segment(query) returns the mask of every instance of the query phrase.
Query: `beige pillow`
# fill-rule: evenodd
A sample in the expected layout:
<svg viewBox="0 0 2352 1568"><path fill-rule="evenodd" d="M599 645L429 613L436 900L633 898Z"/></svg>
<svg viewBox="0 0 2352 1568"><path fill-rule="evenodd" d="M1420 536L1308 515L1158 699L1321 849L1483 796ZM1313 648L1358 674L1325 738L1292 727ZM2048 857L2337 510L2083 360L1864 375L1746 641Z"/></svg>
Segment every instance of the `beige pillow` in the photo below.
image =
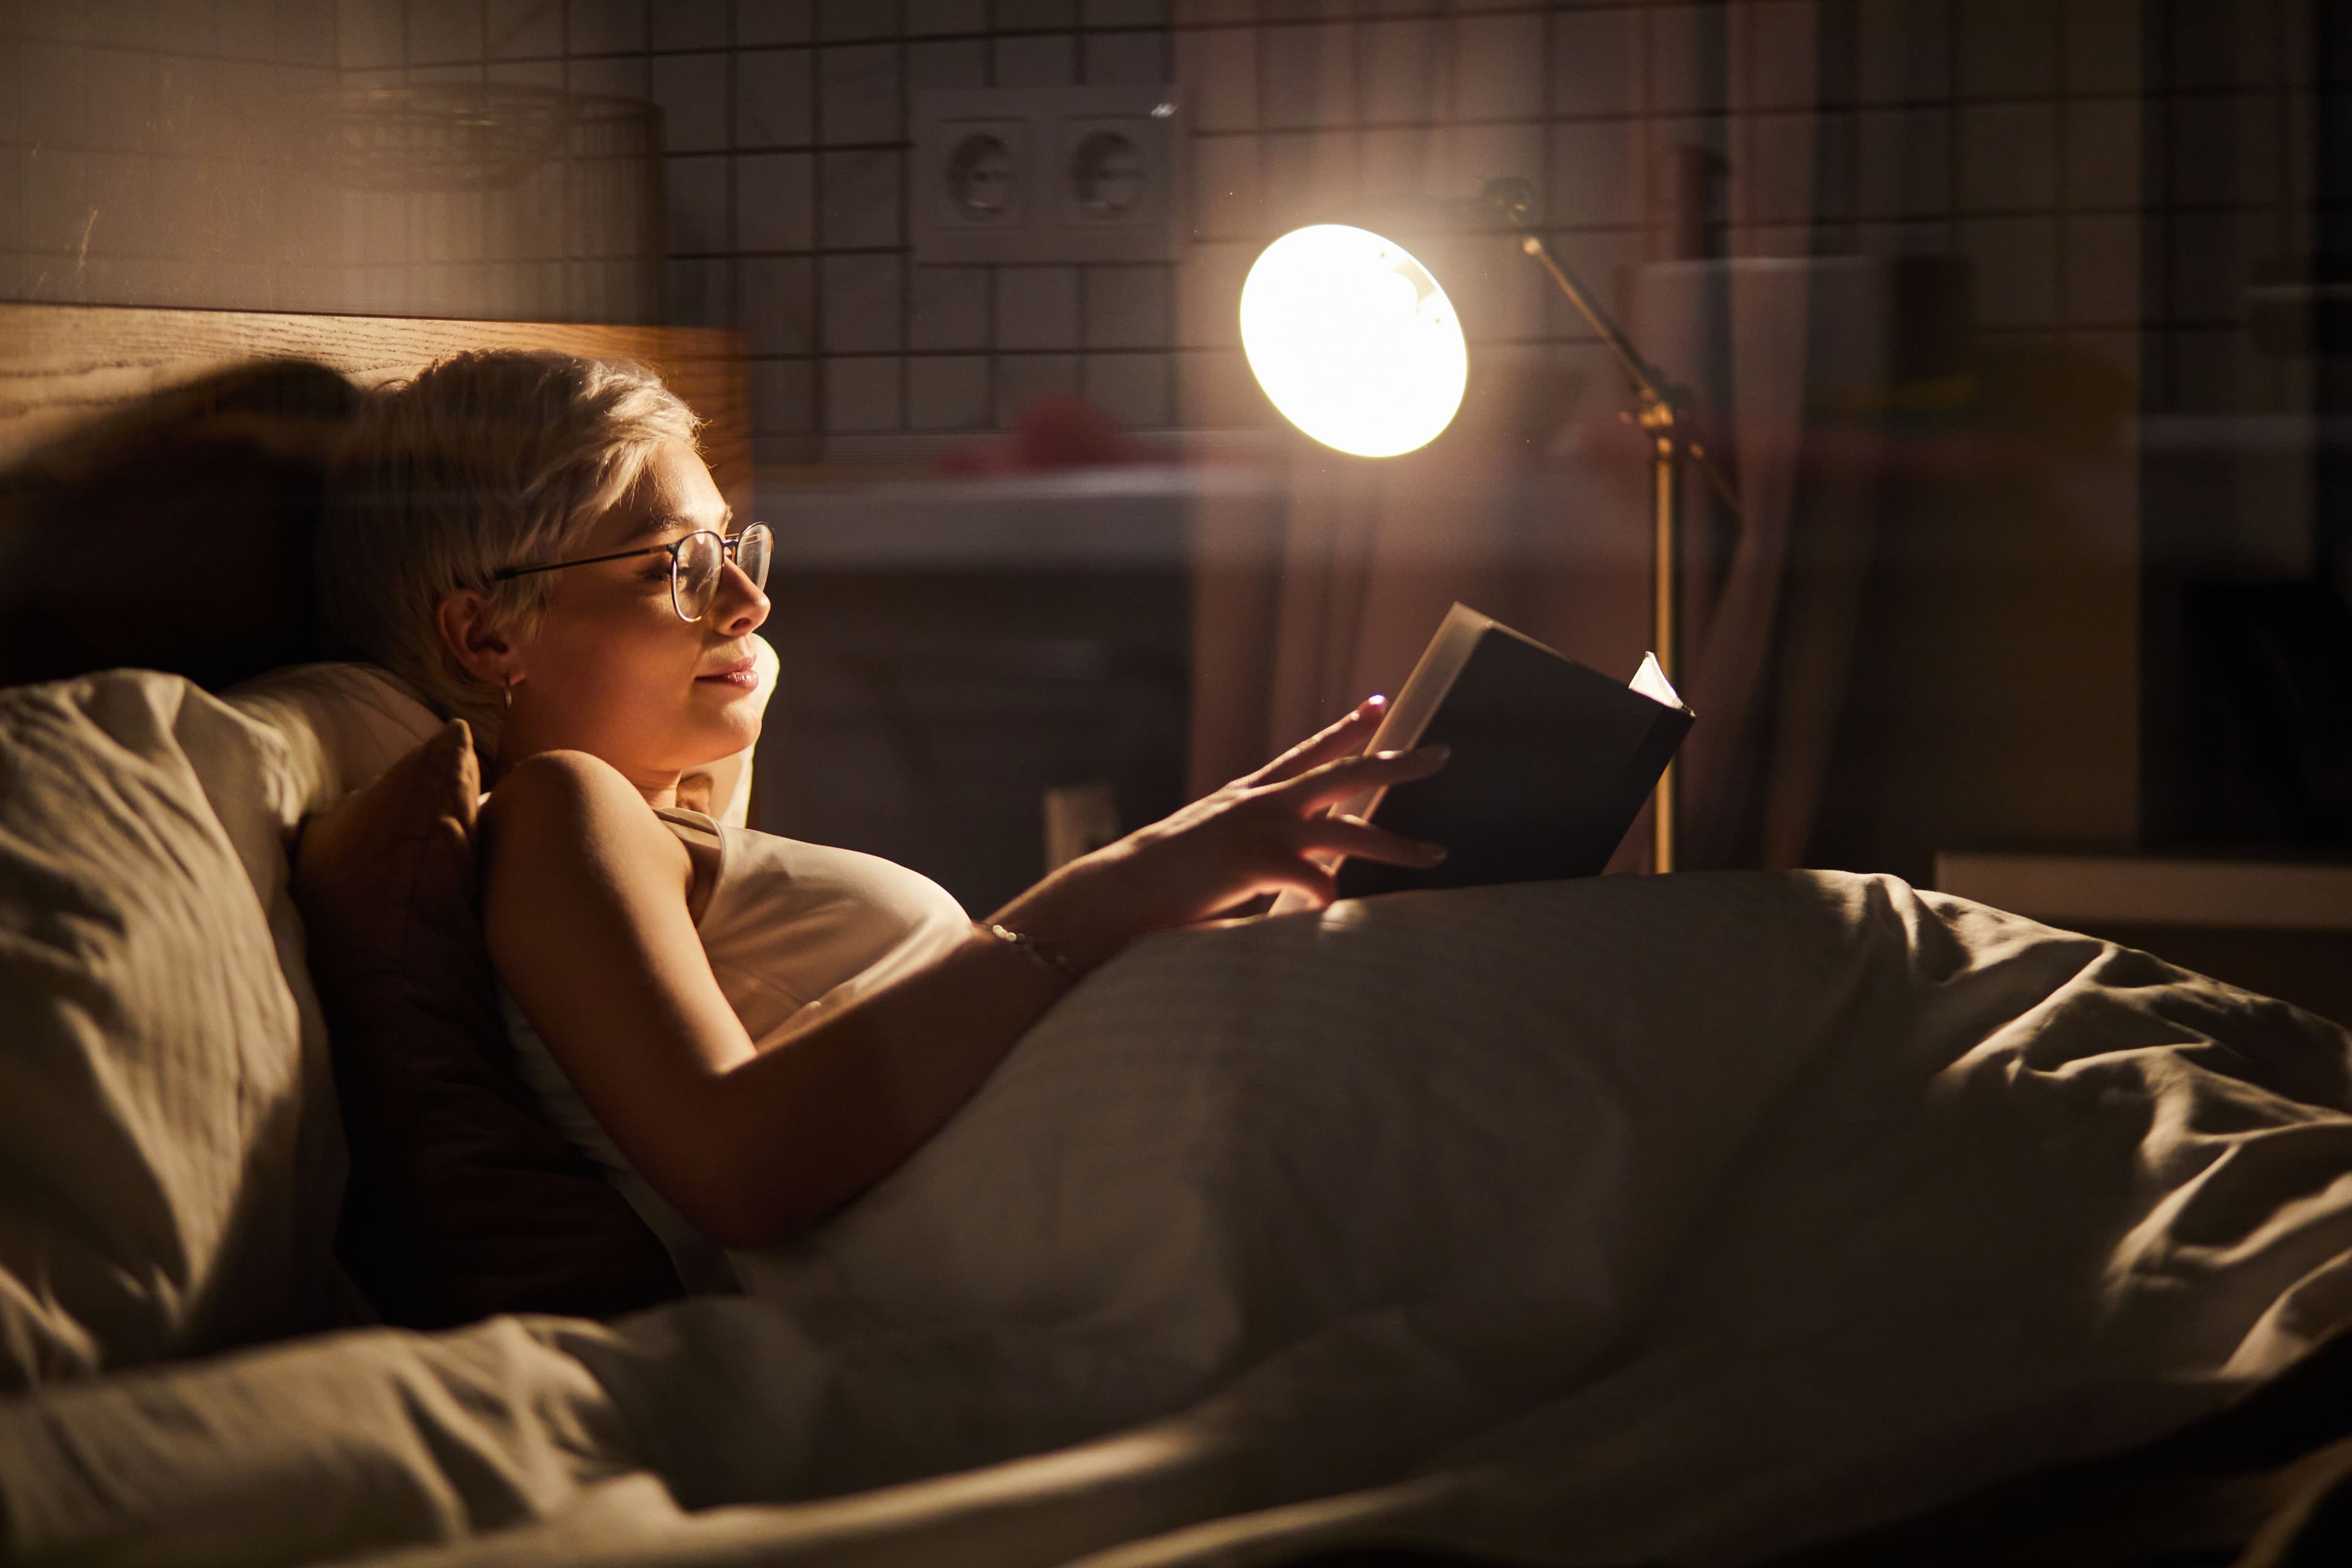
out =
<svg viewBox="0 0 2352 1568"><path fill-rule="evenodd" d="M283 826L289 834L301 819L369 784L439 728L439 721L412 687L385 668L363 662L326 662L283 668L237 685L223 694L225 702L277 731L287 745L290 765L286 797L276 803Z"/></svg>
<svg viewBox="0 0 2352 1568"><path fill-rule="evenodd" d="M0 1391L238 1345L321 1325L336 1311L329 1247L342 1179L342 1156L322 1026L301 961L301 931L288 897L276 806L290 791L291 761L278 735L173 675L120 669L70 680L0 689L0 1047L5 1050L6 1091L0 1094Z"/></svg>

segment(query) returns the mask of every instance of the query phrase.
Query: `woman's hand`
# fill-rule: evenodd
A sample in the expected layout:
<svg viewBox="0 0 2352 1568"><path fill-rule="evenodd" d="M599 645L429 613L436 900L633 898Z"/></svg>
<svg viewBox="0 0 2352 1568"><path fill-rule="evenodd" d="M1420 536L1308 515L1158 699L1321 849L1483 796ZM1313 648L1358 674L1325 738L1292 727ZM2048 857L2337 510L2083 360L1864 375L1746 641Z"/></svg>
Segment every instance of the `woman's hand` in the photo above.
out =
<svg viewBox="0 0 2352 1568"><path fill-rule="evenodd" d="M1429 868L1444 858L1443 847L1412 840L1355 817L1331 815L1329 808L1373 789L1427 777L1444 765L1444 747L1358 756L1383 714L1382 700L1373 697L1344 718L1255 772L1109 846L1068 864L990 918L995 921L1055 942L1082 968L1093 967L1144 931L1196 923L1262 893L1296 889L1322 905L1335 896L1330 864L1345 856L1397 865Z"/></svg>

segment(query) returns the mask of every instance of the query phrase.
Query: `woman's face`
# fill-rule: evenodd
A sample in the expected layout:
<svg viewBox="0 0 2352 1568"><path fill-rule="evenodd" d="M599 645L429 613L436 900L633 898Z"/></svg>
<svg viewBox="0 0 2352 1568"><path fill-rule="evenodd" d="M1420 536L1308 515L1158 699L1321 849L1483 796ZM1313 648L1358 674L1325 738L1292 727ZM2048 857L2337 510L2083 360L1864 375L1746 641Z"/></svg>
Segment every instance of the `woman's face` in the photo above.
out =
<svg viewBox="0 0 2352 1568"><path fill-rule="evenodd" d="M505 763L547 749L576 749L597 755L645 787L661 789L681 772L742 751L758 737L762 708L751 635L767 617L771 603L730 559L725 564L710 607L696 623L681 620L672 605L669 555L655 552L552 572L548 607L530 635L513 645L520 674L499 752ZM657 448L629 491L567 555L580 558L668 544L698 529L731 535L737 527L704 462L684 443L669 442Z"/></svg>

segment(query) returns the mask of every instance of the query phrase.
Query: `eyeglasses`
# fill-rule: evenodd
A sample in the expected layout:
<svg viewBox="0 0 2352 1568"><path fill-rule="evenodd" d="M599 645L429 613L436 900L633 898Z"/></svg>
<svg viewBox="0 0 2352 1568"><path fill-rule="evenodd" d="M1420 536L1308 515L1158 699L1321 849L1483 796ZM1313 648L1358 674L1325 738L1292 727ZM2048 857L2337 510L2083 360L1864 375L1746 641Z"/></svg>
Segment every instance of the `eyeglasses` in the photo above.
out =
<svg viewBox="0 0 2352 1568"><path fill-rule="evenodd" d="M698 621L711 607L726 561L731 557L755 588L764 589L772 556L772 532L766 524L755 521L730 538L710 530L695 531L668 544L541 565L503 568L492 574L494 580L504 581L529 574L656 553L669 554L671 599L677 615L688 623Z"/></svg>

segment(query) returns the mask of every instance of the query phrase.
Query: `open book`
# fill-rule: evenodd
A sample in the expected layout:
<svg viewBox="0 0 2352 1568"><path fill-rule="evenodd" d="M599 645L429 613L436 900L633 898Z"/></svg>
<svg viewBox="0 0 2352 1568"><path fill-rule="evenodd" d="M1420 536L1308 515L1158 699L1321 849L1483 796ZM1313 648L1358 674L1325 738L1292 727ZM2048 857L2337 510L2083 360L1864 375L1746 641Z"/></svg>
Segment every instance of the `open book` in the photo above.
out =
<svg viewBox="0 0 2352 1568"><path fill-rule="evenodd" d="M1369 793L1337 808L1411 837L1444 844L1448 859L1425 870L1353 859L1341 863L1337 877L1339 896L1595 875L1604 868L1689 729L1694 716L1665 679L1654 656L1646 656L1630 684L1621 684L1464 605L1455 604L1396 698L1367 750L1382 752L1442 742L1453 747L1446 767L1428 779ZM1286 892L1273 912L1307 907L1305 896Z"/></svg>

